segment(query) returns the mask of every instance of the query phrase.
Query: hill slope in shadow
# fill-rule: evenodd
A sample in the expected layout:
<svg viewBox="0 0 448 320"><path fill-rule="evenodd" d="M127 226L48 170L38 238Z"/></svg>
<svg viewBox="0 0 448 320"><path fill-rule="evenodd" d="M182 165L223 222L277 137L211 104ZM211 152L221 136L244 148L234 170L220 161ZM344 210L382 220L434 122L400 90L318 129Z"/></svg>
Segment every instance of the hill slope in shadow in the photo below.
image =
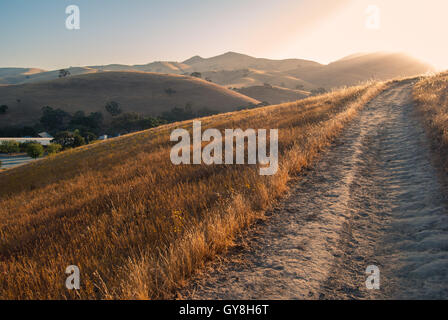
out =
<svg viewBox="0 0 448 320"><path fill-rule="evenodd" d="M62 109L69 112L80 110L87 112L102 111L105 115L104 108L107 102L115 101L120 104L124 112L136 112L146 115L156 116L175 107L185 107L187 103L191 105L193 110L205 108L221 112L232 111L240 107L259 103L259 101L236 92L206 81L192 77L151 73L127 72L102 72L69 77L45 82L0 87L1 104L5 104L9 106L8 112L0 117L0 126L32 124L38 120L41 114L41 108L45 106Z"/></svg>

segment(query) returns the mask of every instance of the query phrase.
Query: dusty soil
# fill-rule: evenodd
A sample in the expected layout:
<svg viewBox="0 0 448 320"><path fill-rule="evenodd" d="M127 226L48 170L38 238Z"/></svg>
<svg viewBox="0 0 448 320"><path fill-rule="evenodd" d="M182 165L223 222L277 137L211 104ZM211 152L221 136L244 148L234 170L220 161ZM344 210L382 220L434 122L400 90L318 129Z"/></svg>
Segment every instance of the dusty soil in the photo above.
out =
<svg viewBox="0 0 448 320"><path fill-rule="evenodd" d="M431 159L429 143L411 102L412 81L397 83L369 103L316 165L292 186L287 197L268 213L269 219L258 224L239 238L238 245L218 261L212 263L186 288L179 293L182 298L199 299L417 299L448 298L448 202ZM375 264L380 270L380 290L366 289L366 267Z"/></svg>

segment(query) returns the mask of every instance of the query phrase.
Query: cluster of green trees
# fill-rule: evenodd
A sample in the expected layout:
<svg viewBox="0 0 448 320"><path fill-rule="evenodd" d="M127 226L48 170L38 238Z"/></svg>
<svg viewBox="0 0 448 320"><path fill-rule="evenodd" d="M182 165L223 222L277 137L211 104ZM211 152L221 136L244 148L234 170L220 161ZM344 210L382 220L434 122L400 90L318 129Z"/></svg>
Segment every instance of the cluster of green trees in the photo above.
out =
<svg viewBox="0 0 448 320"><path fill-rule="evenodd" d="M191 103L187 103L185 107L175 107L168 111L164 112L160 118L146 116L133 112L124 112L120 105L116 101L111 101L104 106L105 110L112 118L111 122L105 123L103 114L100 112L92 112L87 114L83 111L78 111L72 114L60 108L54 108L47 106L42 108L42 114L40 120L34 126L16 127L4 127L0 128L0 137L37 137L38 133L44 131L48 132L55 138L54 142L61 146L62 149L72 148L87 144L97 139L99 135L104 134L114 136L144 130L162 125L166 123L187 120L217 114L220 112L208 108L204 108L194 111ZM167 90L167 94L174 94L175 90Z"/></svg>
<svg viewBox="0 0 448 320"><path fill-rule="evenodd" d="M60 109L53 109L49 107L43 108L43 115L40 120L41 125L50 133L55 137L55 142L61 145L64 149L77 147L91 142L97 139L100 134L105 133L109 135L118 135L147 129L155 127L165 123L164 120L147 116L143 116L137 113L125 113L117 102L112 101L106 104L105 109L112 117L112 121L107 125L103 123L104 118L102 112L93 112L87 115L82 111L77 111L72 115Z"/></svg>
<svg viewBox="0 0 448 320"><path fill-rule="evenodd" d="M72 132L70 131L62 131L57 133L54 138L53 142L59 145L64 149L75 148L86 144L96 139L96 137L92 136L91 136L90 140L89 140L84 137L80 135L79 130L76 130Z"/></svg>
<svg viewBox="0 0 448 320"><path fill-rule="evenodd" d="M78 130L82 136L93 135L99 134L102 128L103 122L103 116L101 112L94 112L86 115L84 111L76 111L73 115L61 109L54 109L48 106L42 108L42 116L40 119L40 123L44 130L55 136L58 132L65 131L73 131Z"/></svg>
<svg viewBox="0 0 448 320"><path fill-rule="evenodd" d="M36 137L39 132L45 131L56 137L61 137L60 140L65 142L69 140L75 141L73 145L74 146L83 141L86 143L96 140L99 135L105 134L114 136L135 131L148 129L167 122L165 120L148 116L144 116L137 113L125 113L117 102L111 101L105 105L105 109L112 117L112 121L108 123L104 123L104 115L100 112L94 112L87 114L83 111L77 111L73 115L60 108L55 109L50 106L42 107L42 115L39 122L32 126L18 127L4 127L0 128L0 137L22 137L27 136L32 137ZM64 142L63 147L67 146Z"/></svg>
<svg viewBox="0 0 448 320"><path fill-rule="evenodd" d="M22 151L25 146L24 144L19 144L18 142L14 141L5 141L0 144L0 153L18 153Z"/></svg>
<svg viewBox="0 0 448 320"><path fill-rule="evenodd" d="M28 142L21 143L16 141L5 141L0 144L0 153L12 154L15 153L26 153L33 158L37 158L42 157L46 152L48 155L57 153L62 150L62 146L57 143L53 143L45 147L38 143L32 141Z"/></svg>

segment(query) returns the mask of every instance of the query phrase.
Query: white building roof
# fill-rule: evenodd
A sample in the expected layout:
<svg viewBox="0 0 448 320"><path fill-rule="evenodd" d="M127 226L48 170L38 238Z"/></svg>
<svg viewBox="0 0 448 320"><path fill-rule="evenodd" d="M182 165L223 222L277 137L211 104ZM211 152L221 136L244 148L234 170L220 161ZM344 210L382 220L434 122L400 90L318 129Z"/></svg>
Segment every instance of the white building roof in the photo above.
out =
<svg viewBox="0 0 448 320"><path fill-rule="evenodd" d="M45 132L42 132L38 134L40 136L38 137L45 138L53 138L49 133Z"/></svg>

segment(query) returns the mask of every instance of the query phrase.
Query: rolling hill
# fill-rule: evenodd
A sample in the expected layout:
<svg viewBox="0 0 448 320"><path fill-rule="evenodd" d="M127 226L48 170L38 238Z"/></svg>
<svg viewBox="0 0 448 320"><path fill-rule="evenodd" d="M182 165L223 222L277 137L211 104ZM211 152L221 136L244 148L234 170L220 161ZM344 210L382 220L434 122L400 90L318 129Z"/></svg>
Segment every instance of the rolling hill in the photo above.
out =
<svg viewBox="0 0 448 320"><path fill-rule="evenodd" d="M407 55L400 53L359 53L348 56L327 65L301 59L273 60L253 57L233 52L229 52L218 56L207 58L196 56L182 62L159 61L141 65L128 65L114 64L102 66L76 67L67 69L70 73L69 79L64 79L59 82L59 70L49 71L27 68L0 68L1 104L11 105L13 110L12 115L16 112L27 118L29 111L35 111L44 105L58 106L68 108L83 108L87 111L98 111L106 100L119 100L132 111L144 110L145 113L156 115L162 111L190 103L197 107L207 107L229 112L233 107L255 102L251 99L230 92L216 85L239 90L254 99L276 103L293 101L302 96L303 92L296 93L295 90L311 91L318 88L330 89L345 86L356 85L368 80L385 80L397 77L418 75L434 70L431 66ZM163 94L165 88L176 85L169 83L174 80L178 84L193 83L204 89L208 88L204 94L195 91L180 89L176 95L168 96ZM193 72L200 72L202 78L209 82L196 79L179 77L179 75L188 75ZM36 86L8 88L4 86L30 83ZM128 78L121 74L121 78L112 72L128 72ZM15 121L13 117L3 117L3 122L8 121ZM90 73L91 77L81 78L76 77ZM39 82L57 80L57 82L45 84ZM22 104L13 104L18 99L22 100ZM122 79L122 85L112 79ZM100 90L89 90L90 85ZM104 86L96 82L104 80ZM210 93L222 92L218 96ZM146 77L142 72L150 72Z"/></svg>
<svg viewBox="0 0 448 320"><path fill-rule="evenodd" d="M238 89L235 90L245 95L256 99L263 102L267 102L269 104L279 104L292 101L303 99L309 96L310 94L309 92L301 90L296 90L279 87L273 86L254 86Z"/></svg>
<svg viewBox="0 0 448 320"><path fill-rule="evenodd" d="M262 86L266 84L283 87L284 88L295 89L299 86L304 89L309 90L317 88L317 85L307 82L301 79L283 72L268 71L253 69L240 69L238 70L228 70L216 71L202 72L203 78L208 79L217 84L231 88L241 88L251 86Z"/></svg>
<svg viewBox="0 0 448 320"><path fill-rule="evenodd" d="M370 79L379 80L385 80L398 77L412 76L416 75L423 74L429 71L434 71L433 67L414 58L402 53L389 53L379 52L377 53L357 54L346 57L322 67L305 70L300 68L288 71L289 75L297 77L311 83L316 84L327 89L337 87L357 84Z"/></svg>
<svg viewBox="0 0 448 320"><path fill-rule="evenodd" d="M0 68L0 85L4 85L20 83L24 82L38 74L45 72L44 70L36 68Z"/></svg>
<svg viewBox="0 0 448 320"><path fill-rule="evenodd" d="M302 67L312 68L321 66L319 63L307 60L299 59L292 59L276 60L260 58L256 58L243 54L232 52L228 52L218 56L205 59L197 56L183 62L185 64L190 66L192 70L200 72L209 71L232 70L236 70L248 68L267 71L278 71L283 72Z"/></svg>
<svg viewBox="0 0 448 320"><path fill-rule="evenodd" d="M371 79L383 80L401 76L411 76L435 70L431 66L405 54L399 53L359 53L348 56L327 65L323 65L309 60L297 59L273 60L253 57L233 52L229 52L218 56L207 58L196 56L182 62L158 61L142 65L127 65L115 64L100 66L76 67L66 69L73 75L110 71L128 71L153 72L169 74L189 74L193 72L201 72L203 76L220 85L228 87L237 88L248 86L257 86L266 83L291 89L296 89L299 85L301 89L310 90L320 87L329 88L356 84ZM26 68L0 68L0 85L29 83L30 82L54 80L59 77L59 70L51 71Z"/></svg>
<svg viewBox="0 0 448 320"><path fill-rule="evenodd" d="M0 117L0 126L6 126L32 124L38 120L41 114L41 108L45 106L62 109L69 112L80 110L87 112L104 111L105 104L110 101L117 101L125 112L137 112L142 114L156 116L175 107L185 107L188 102L194 110L205 108L222 112L232 111L240 107L260 103L257 100L201 79L185 76L135 72L102 72L68 77L50 81L0 87L0 104L9 106L8 112Z"/></svg>

